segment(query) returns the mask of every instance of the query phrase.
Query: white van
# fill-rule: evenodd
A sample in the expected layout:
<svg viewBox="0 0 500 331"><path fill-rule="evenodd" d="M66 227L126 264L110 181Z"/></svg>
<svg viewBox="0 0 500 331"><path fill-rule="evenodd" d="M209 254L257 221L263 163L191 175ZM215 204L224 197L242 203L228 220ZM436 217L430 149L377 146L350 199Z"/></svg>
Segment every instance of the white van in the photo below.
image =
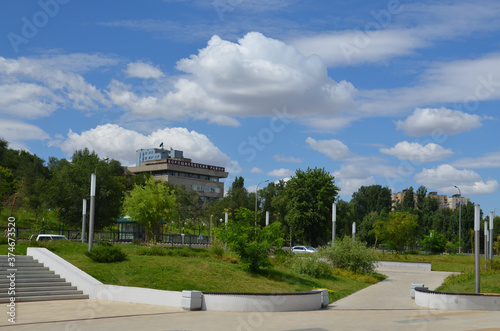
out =
<svg viewBox="0 0 500 331"><path fill-rule="evenodd" d="M64 240L68 240L64 235L50 234L40 234L36 236L36 241L49 241ZM31 241L34 237L34 236L33 234L30 239Z"/></svg>

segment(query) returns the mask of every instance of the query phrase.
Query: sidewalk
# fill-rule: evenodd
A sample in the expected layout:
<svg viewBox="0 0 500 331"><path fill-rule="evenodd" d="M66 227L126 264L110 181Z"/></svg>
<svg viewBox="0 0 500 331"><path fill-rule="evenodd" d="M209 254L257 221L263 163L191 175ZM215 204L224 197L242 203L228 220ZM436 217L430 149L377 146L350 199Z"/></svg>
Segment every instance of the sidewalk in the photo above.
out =
<svg viewBox="0 0 500 331"><path fill-rule="evenodd" d="M410 296L411 282L420 282L433 289L441 283L448 273L421 271L411 271L382 269L378 271L387 275L388 279L331 304L327 309L317 311L277 313L269 312L254 312L248 313L201 311L191 312L178 309L146 305L90 300L55 301L40 303L20 303L16 305L16 325L9 324L5 312L0 322L0 330L72 330L162 330L387 330L476 330L481 329L500 330L500 312L430 310L416 306Z"/></svg>

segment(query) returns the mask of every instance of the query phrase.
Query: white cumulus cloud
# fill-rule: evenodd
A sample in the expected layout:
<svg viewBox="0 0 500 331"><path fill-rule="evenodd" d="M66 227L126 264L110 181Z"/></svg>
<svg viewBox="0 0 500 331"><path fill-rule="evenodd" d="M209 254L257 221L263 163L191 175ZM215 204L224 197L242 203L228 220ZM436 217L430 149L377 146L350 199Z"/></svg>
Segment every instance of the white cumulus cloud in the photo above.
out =
<svg viewBox="0 0 500 331"><path fill-rule="evenodd" d="M275 177L284 178L290 177L294 175L295 173L295 171L289 169L281 168L280 169L276 169L271 171L267 173L267 175Z"/></svg>
<svg viewBox="0 0 500 331"><path fill-rule="evenodd" d="M102 157L106 156L118 160L125 165L135 165L136 150L141 149L158 147L163 142L165 148L171 148L184 151L184 157L190 158L195 162L223 166L230 164L229 157L225 154L208 139L208 137L195 131L190 131L184 128L167 128L158 130L148 135L144 135L138 132L126 129L114 124L105 124L79 134L70 130L66 138L62 137L57 141L52 141L49 145L57 146L70 155L76 150L86 148L93 150Z"/></svg>
<svg viewBox="0 0 500 331"><path fill-rule="evenodd" d="M134 63L129 63L125 71L128 77L132 77L148 79L149 78L157 79L163 77L164 75L162 71L150 64L139 61Z"/></svg>
<svg viewBox="0 0 500 331"><path fill-rule="evenodd" d="M46 140L51 137L43 130L37 126L20 121L0 118L0 138L2 138L9 142L9 148L16 149L26 149L24 142L28 140Z"/></svg>
<svg viewBox="0 0 500 331"><path fill-rule="evenodd" d="M352 84L345 81L337 82L329 77L326 66L318 56L306 57L290 45L255 32L250 32L235 43L213 36L208 42L207 46L188 58L177 61L177 69L183 73L167 86L158 87L158 91L147 96L138 95L131 91L129 87L115 80L110 86L109 97L117 104L130 110L132 115L154 117L177 118L188 116L199 119L206 119L212 122L224 125L238 125L235 117L256 116L273 116L272 110L286 108L291 117L307 117L313 115L332 116L353 105L353 97L356 91Z"/></svg>
<svg viewBox="0 0 500 331"><path fill-rule="evenodd" d="M414 110L413 114L403 121L397 121L396 126L398 130L404 130L408 135L413 136L431 135L435 133L452 135L480 127L482 125L480 116L466 113L461 111L451 110L443 107L441 108L418 108Z"/></svg>
<svg viewBox="0 0 500 331"><path fill-rule="evenodd" d="M453 151L449 149L446 149L439 145L434 143L429 143L424 146L418 143L414 142L403 141L398 143L392 148L382 148L379 150L383 153L394 156L401 160L409 160L419 162L426 162L437 161L445 159L453 154Z"/></svg>
<svg viewBox="0 0 500 331"><path fill-rule="evenodd" d="M456 188L453 186L459 186L463 195L486 194L490 194L496 192L498 189L498 183L495 179L482 180L481 176L474 171L465 169L460 170L448 164L443 164L436 168L428 169L424 169L419 173L415 174L414 178L416 182L434 190L446 193L456 192Z"/></svg>
<svg viewBox="0 0 500 331"><path fill-rule="evenodd" d="M310 137L306 138L306 143L313 149L335 160L344 160L351 156L351 154L348 147L340 141L335 139L327 140L316 140Z"/></svg>

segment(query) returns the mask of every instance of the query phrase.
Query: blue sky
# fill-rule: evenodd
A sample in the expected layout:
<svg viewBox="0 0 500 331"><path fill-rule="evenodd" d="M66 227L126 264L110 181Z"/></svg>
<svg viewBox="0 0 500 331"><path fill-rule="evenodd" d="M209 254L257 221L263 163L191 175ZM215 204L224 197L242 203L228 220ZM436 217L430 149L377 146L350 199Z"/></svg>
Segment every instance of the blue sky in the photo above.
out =
<svg viewBox="0 0 500 331"><path fill-rule="evenodd" d="M69 158L75 150L87 147L102 156L117 159L125 165L135 165L135 149L157 147L162 141L167 148L179 149L196 162L225 166L230 173L226 187L238 176L243 176L250 192L263 180L276 181L293 175L296 169L323 168L334 175L342 198L348 200L360 186L376 184L389 187L396 192L408 187L426 186L428 190L450 195L458 193L455 185L487 214L500 206L499 182L500 155L498 123L500 99L500 7L499 1L368 1L202 0L94 1L60 0L21 1L7 0L0 3L0 136L9 141L11 148L25 149L46 160L50 157Z"/></svg>

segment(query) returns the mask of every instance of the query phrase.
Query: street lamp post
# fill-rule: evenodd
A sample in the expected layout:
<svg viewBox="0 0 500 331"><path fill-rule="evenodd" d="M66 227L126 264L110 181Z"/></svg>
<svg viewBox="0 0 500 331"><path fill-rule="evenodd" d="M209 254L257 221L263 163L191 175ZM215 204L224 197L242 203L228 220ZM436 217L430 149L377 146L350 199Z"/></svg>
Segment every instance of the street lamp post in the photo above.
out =
<svg viewBox="0 0 500 331"><path fill-rule="evenodd" d="M494 237L493 229L494 227L494 218L495 212L493 211L494 212L490 212L489 227L489 257L491 261L493 258L493 242L495 238Z"/></svg>
<svg viewBox="0 0 500 331"><path fill-rule="evenodd" d="M96 179L97 167L99 163L99 159L96 165L94 173L91 174L90 200L90 211L89 222L88 243L88 251L90 252L92 248L93 244L94 230L94 223L95 205L96 183ZM106 158L102 161L106 161L110 158Z"/></svg>
<svg viewBox="0 0 500 331"><path fill-rule="evenodd" d="M459 187L455 185L454 187L458 189L459 193L459 254L461 254L461 191Z"/></svg>
<svg viewBox="0 0 500 331"><path fill-rule="evenodd" d="M83 199L82 214L82 227L81 238L81 242L84 243L85 241L86 220L86 214L87 200L85 199Z"/></svg>
<svg viewBox="0 0 500 331"><path fill-rule="evenodd" d="M474 247L475 259L475 292L476 294L480 293L480 257L479 253L480 247L480 205L475 205L474 214L474 233L475 243Z"/></svg>
<svg viewBox="0 0 500 331"><path fill-rule="evenodd" d="M255 234L256 236L257 228L257 205L258 189L259 185L265 182L267 182L270 180L264 180L264 181L259 182L256 188L255 197L255 223L254 221Z"/></svg>

